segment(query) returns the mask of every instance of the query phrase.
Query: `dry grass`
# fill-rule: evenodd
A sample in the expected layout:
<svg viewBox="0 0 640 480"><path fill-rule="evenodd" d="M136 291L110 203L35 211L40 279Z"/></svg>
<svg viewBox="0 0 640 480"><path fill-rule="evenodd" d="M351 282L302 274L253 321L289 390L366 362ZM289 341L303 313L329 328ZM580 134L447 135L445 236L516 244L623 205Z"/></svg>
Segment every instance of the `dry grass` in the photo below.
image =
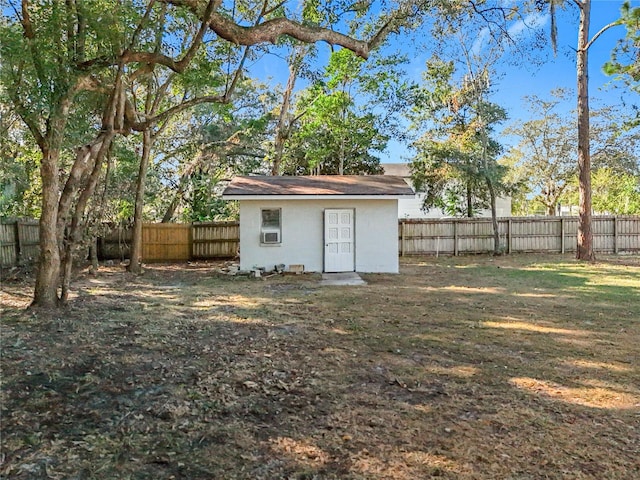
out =
<svg viewBox="0 0 640 480"><path fill-rule="evenodd" d="M259 280L216 275L214 265L154 266L135 278L115 268L101 270L99 277L81 276L72 304L60 312L25 311L31 291L30 281L4 281L2 296L2 446L0 470L1 478L264 479L411 479L436 477L454 479L640 479L640 257L611 257L589 266L561 256L512 256L508 257L410 258L402 263L401 275L365 275L368 287L319 287L316 276L287 276Z"/></svg>

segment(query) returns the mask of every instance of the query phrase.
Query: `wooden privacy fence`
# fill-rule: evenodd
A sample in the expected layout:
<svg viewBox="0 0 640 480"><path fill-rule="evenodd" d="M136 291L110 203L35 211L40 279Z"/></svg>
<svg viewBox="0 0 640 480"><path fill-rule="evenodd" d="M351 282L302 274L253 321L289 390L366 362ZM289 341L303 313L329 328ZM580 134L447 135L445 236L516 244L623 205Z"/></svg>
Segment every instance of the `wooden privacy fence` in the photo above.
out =
<svg viewBox="0 0 640 480"><path fill-rule="evenodd" d="M0 266L4 268L19 265L33 263L36 261L39 255L39 226L37 220L29 219L3 219L0 223Z"/></svg>
<svg viewBox="0 0 640 480"><path fill-rule="evenodd" d="M198 222L191 224L159 223L147 223L143 225L142 238L142 258L144 262L186 261L196 259L232 258L238 255L239 243L239 222ZM102 236L99 241L99 256L103 259L128 259L132 234L131 227L114 227L107 234Z"/></svg>
<svg viewBox="0 0 640 480"><path fill-rule="evenodd" d="M204 222L192 224L192 258L197 259L220 258L231 258L238 255L240 238L239 222Z"/></svg>
<svg viewBox="0 0 640 480"><path fill-rule="evenodd" d="M191 259L191 225L184 224L157 223L159 224L144 224L142 230L142 261L147 262L178 261L186 261Z"/></svg>
<svg viewBox="0 0 640 480"><path fill-rule="evenodd" d="M191 224L148 223L143 225L142 238L142 256L144 262L159 262L182 261L199 259L234 258L239 252L239 222L199 222ZM0 264L3 268L32 263L37 260L39 252L39 233L37 220L3 220L0 224ZM101 260L114 259L123 260L130 257L130 248L132 231L130 227L111 225L107 232L98 239L98 255Z"/></svg>
<svg viewBox="0 0 640 480"><path fill-rule="evenodd" d="M469 219L433 219L399 220L399 250L401 255L444 254L484 253L493 251L493 230L491 218L473 218ZM576 251L578 222L578 217L506 217L498 219L501 248L507 253L526 252L551 252L562 253ZM592 226L594 249L595 253L640 253L640 216L598 216L592 218Z"/></svg>
<svg viewBox="0 0 640 480"><path fill-rule="evenodd" d="M233 258L239 252L239 222L201 222L190 224L143 224L143 262L163 262L199 259ZM399 250L401 255L417 255L481 253L493 251L493 235L491 219L487 218L467 219L404 219L399 221ZM572 252L576 250L578 217L507 217L498 219L501 246L505 252ZM592 227L595 253L640 253L640 216L594 216ZM0 265L5 267L34 262L38 256L39 245L38 222L34 220L3 220L0 224ZM131 228L114 226L97 241L100 259L128 259L131 240Z"/></svg>

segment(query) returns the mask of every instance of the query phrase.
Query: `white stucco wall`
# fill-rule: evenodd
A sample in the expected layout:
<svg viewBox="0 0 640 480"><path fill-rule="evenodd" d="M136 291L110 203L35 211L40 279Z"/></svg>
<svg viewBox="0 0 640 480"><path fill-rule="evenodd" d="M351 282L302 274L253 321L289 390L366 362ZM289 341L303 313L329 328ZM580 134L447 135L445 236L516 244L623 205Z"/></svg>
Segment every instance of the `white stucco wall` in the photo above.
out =
<svg viewBox="0 0 640 480"><path fill-rule="evenodd" d="M398 272L398 200L341 200L337 199L319 200L240 200L240 269L249 270L255 267L264 267L269 270L278 264L304 264L305 271L322 272L324 253L324 218L323 213L325 209L355 209L355 270L359 272ZM280 208L282 212L282 242L278 245L260 245L261 210L265 208Z"/></svg>

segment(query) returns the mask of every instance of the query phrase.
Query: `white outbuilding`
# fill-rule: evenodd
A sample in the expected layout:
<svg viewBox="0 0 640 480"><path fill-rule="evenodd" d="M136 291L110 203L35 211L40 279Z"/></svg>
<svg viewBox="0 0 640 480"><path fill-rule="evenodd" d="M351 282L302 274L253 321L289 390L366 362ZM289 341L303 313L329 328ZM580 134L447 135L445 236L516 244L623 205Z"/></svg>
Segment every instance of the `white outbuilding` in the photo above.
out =
<svg viewBox="0 0 640 480"><path fill-rule="evenodd" d="M420 219L443 218L445 215L440 208L432 208L428 210L423 209L426 193L422 191L417 191L413 197L399 200L398 207L398 215L399 219ZM386 163L382 165L385 175L401 177L411 186L414 187L411 177L410 166L406 163ZM498 217L511 217L511 196L500 196L496 198L496 212ZM491 209L487 208L476 211L476 217L491 217Z"/></svg>
<svg viewBox="0 0 640 480"><path fill-rule="evenodd" d="M240 268L245 271L261 267L271 271L276 265L295 266L314 272L380 272L397 273L399 269L398 250L398 199L413 198L414 192L401 177L385 175L334 175L326 176L236 176L222 194L225 200L238 200L240 208Z"/></svg>

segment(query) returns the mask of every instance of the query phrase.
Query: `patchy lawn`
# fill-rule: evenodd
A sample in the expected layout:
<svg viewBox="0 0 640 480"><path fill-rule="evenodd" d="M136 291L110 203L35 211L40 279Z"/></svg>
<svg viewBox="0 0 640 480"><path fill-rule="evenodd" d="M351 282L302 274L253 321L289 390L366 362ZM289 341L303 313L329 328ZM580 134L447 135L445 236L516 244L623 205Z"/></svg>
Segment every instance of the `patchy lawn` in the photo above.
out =
<svg viewBox="0 0 640 480"><path fill-rule="evenodd" d="M593 265L578 263L565 256L512 256L506 257L404 258L400 275L364 275L368 287L319 287L317 275L249 279L219 275L214 265L150 266L140 278L106 267L96 278L83 274L76 284L77 296L60 312L25 312L31 292L31 282L4 279L2 295L2 444L0 474L4 478L29 479L333 479L631 479L640 477L640 257L608 257Z"/></svg>

